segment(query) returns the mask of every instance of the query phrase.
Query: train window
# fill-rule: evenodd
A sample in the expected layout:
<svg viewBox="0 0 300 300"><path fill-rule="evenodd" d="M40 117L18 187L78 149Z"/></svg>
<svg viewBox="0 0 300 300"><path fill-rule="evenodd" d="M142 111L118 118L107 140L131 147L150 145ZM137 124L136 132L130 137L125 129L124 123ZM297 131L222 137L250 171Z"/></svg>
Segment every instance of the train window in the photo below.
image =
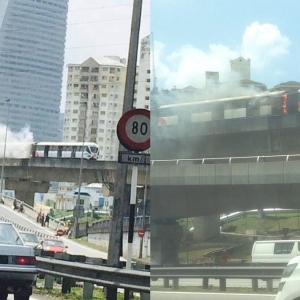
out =
<svg viewBox="0 0 300 300"><path fill-rule="evenodd" d="M86 152L91 153L90 148L87 146L85 146L84 151L88 151Z"/></svg>
<svg viewBox="0 0 300 300"><path fill-rule="evenodd" d="M91 146L90 148L92 153L97 153L98 152L98 148L97 147L93 147Z"/></svg>
<svg viewBox="0 0 300 300"><path fill-rule="evenodd" d="M261 116L265 115L269 115L270 113L270 106L268 105L263 105L262 107L261 105L259 109L260 113Z"/></svg>
<svg viewBox="0 0 300 300"><path fill-rule="evenodd" d="M37 151L44 151L45 146L39 145L37 145L36 148Z"/></svg>
<svg viewBox="0 0 300 300"><path fill-rule="evenodd" d="M232 109L232 118L241 118L246 117L246 108L234 108L236 109Z"/></svg>
<svg viewBox="0 0 300 300"><path fill-rule="evenodd" d="M50 146L49 152L50 151L57 151L58 149L58 147L56 146Z"/></svg>

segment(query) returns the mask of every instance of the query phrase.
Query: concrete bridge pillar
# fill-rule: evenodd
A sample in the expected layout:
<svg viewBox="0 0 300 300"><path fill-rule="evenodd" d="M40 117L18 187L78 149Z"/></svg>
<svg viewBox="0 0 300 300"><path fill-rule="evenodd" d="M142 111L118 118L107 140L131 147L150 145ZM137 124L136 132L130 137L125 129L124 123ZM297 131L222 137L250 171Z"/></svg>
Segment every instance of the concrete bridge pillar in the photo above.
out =
<svg viewBox="0 0 300 300"><path fill-rule="evenodd" d="M158 221L153 221L151 225L151 257L156 264L163 265L178 265L178 255L180 243L183 233L182 227L174 220L162 220Z"/></svg>
<svg viewBox="0 0 300 300"><path fill-rule="evenodd" d="M204 241L208 240L212 238L219 237L220 233L220 217L217 213L217 215L212 215L194 218L194 222L193 239L195 241Z"/></svg>
<svg viewBox="0 0 300 300"><path fill-rule="evenodd" d="M36 182L25 180L20 180L6 179L5 182L5 189L14 190L15 190L15 197L18 199L23 201L28 204L32 206L34 206L34 197L35 193L47 193L51 184L48 182Z"/></svg>

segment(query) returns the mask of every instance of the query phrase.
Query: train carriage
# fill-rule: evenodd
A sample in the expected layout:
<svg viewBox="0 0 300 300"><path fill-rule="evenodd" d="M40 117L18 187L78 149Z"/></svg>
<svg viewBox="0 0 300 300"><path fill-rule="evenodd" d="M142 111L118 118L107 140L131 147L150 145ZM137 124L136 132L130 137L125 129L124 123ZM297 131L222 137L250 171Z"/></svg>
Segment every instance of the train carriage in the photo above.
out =
<svg viewBox="0 0 300 300"><path fill-rule="evenodd" d="M99 147L97 144L88 142L82 143L70 143L56 142L58 143L50 142L40 142L33 145L32 153L32 157L39 158L37 157L60 158L81 158L83 154L83 159L93 160L97 160L99 157Z"/></svg>
<svg viewBox="0 0 300 300"><path fill-rule="evenodd" d="M247 118L274 115L286 115L300 112L300 92L288 93L284 91L280 91L278 92L270 92L254 95L236 97L219 99L206 100L173 104L164 105L153 111L152 115L156 117L158 126L165 126L174 125L182 123L197 123L221 120L243 118Z"/></svg>

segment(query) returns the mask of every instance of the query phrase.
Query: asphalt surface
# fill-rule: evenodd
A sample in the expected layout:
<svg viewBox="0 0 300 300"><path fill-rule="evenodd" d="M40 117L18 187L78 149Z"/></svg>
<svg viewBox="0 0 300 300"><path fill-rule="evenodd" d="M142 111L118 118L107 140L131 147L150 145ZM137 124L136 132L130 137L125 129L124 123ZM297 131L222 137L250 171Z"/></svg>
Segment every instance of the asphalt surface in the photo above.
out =
<svg viewBox="0 0 300 300"><path fill-rule="evenodd" d="M151 292L151 300L183 300L181 299L188 300L220 300L218 299L227 300L274 300L276 296L277 295L273 295L265 294L267 295L257 294L243 294L221 293L208 293L186 292L158 292L155 291Z"/></svg>
<svg viewBox="0 0 300 300"><path fill-rule="evenodd" d="M48 228L43 227L28 217L24 214L14 211L9 207L4 205L0 205L0 215L8 219L25 227L43 232L54 236L54 231ZM88 257L91 257L107 259L107 253L99 250L96 250L73 241L65 237L61 238L66 246L68 246L68 250L67 252L71 254L84 255Z"/></svg>

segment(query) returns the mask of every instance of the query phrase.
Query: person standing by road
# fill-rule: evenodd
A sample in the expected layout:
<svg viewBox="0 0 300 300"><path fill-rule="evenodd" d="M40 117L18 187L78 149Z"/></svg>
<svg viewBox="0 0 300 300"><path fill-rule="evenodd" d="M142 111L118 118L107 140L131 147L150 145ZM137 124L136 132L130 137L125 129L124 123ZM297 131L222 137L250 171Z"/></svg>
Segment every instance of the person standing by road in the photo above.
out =
<svg viewBox="0 0 300 300"><path fill-rule="evenodd" d="M46 223L48 228L49 227L49 223L50 219L49 213L48 213L45 218L45 225Z"/></svg>
<svg viewBox="0 0 300 300"><path fill-rule="evenodd" d="M46 214L42 213L41 220L41 226L43 226L44 228L45 224L45 215Z"/></svg>

